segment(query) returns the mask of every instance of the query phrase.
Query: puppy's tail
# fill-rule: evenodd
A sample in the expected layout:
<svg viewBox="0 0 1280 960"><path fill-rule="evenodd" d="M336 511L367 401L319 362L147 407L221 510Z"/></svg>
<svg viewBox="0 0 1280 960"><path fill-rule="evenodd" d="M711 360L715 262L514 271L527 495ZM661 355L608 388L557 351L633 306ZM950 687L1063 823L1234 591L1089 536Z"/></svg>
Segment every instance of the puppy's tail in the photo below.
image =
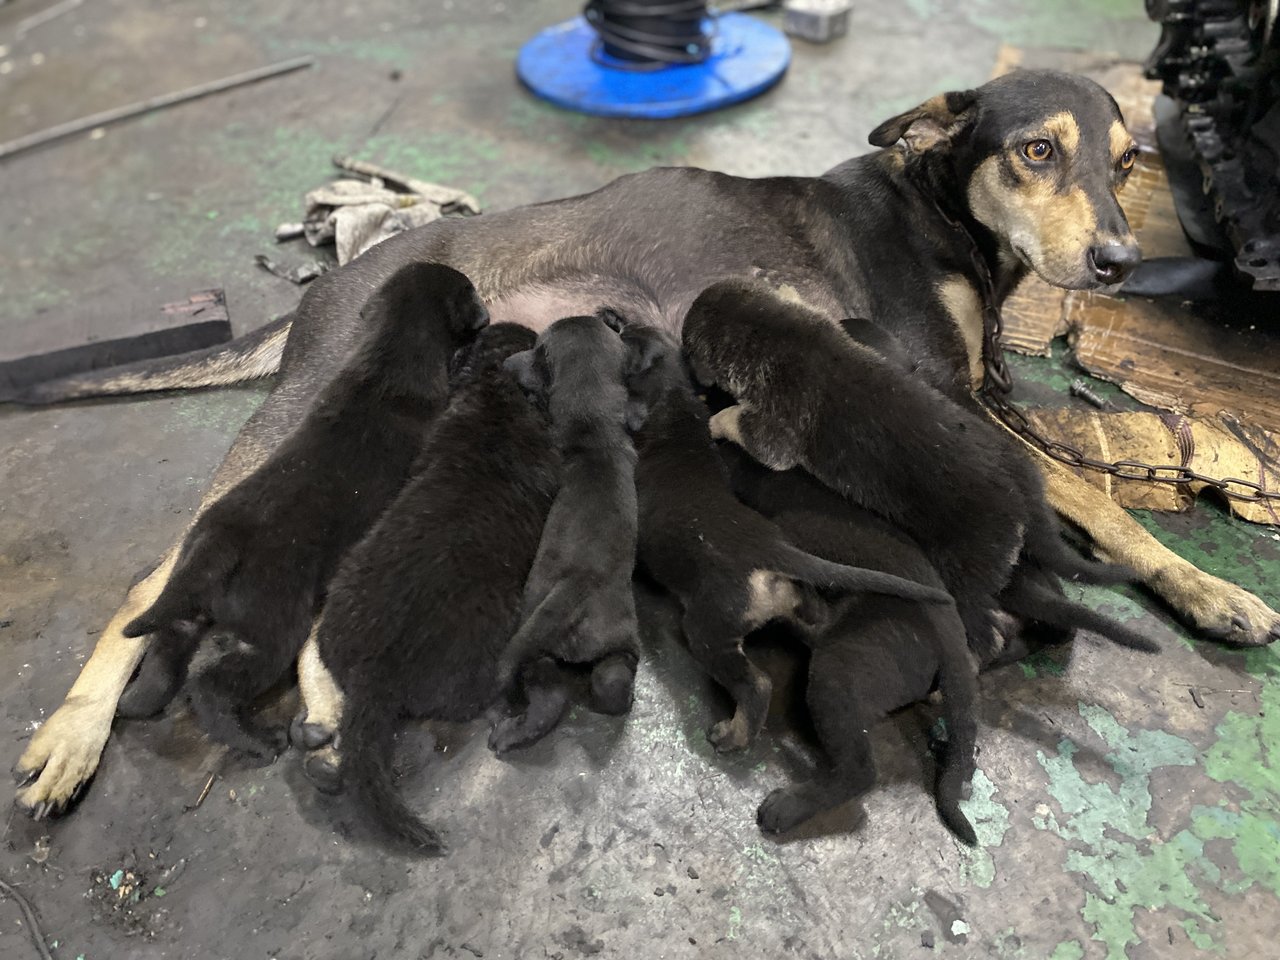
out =
<svg viewBox="0 0 1280 960"><path fill-rule="evenodd" d="M973 825L959 806L976 769L975 755L977 730L976 707L979 695L976 665L970 653L964 626L955 609L940 608L930 613L933 621L940 667L940 684L943 697L943 712L948 734L947 744L936 782L935 801L939 816L956 837L972 847L978 843Z"/></svg>
<svg viewBox="0 0 1280 960"><path fill-rule="evenodd" d="M227 343L168 357L142 360L97 370L60 377L7 391L0 391L0 402L12 402L27 405L42 405L98 397L132 395L163 390L180 390L229 385L270 376L278 371L284 347L293 319L293 314L288 314Z"/></svg>
<svg viewBox="0 0 1280 960"><path fill-rule="evenodd" d="M879 571L832 562L808 553L788 544L784 544L780 554L770 566L780 573L800 580L820 589L881 594L923 603L953 605L953 598L945 590Z"/></svg>
<svg viewBox="0 0 1280 960"><path fill-rule="evenodd" d="M424 856L440 856L447 850L439 833L420 819L395 788L391 766L394 750L394 735L400 713L395 702L375 701L369 695L369 691L387 688L380 684L352 683L351 689L359 692L344 705L339 737L343 785L360 809L367 812L377 828L393 839L406 844Z"/></svg>
<svg viewBox="0 0 1280 960"><path fill-rule="evenodd" d="M1108 617L1052 591L1042 584L1036 583L1023 575L1015 574L1015 578L999 596L999 605L1008 612L1027 619L1069 630L1084 629L1100 634L1118 645L1150 653L1159 652L1160 647L1151 639Z"/></svg>
<svg viewBox="0 0 1280 960"><path fill-rule="evenodd" d="M1139 578L1135 571L1126 566L1083 557L1075 551L1062 539L1059 523L1046 506L1041 512L1041 516L1032 520L1028 527L1023 546L1023 556L1040 567L1063 578L1097 585L1111 585L1137 582Z"/></svg>

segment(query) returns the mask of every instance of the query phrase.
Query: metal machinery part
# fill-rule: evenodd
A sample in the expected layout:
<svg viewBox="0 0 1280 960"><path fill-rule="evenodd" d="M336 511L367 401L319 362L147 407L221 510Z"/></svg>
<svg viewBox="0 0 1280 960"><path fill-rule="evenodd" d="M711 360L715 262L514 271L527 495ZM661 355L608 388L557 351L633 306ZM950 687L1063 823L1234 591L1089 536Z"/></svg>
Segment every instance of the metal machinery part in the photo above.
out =
<svg viewBox="0 0 1280 960"><path fill-rule="evenodd" d="M1163 95L1156 104L1157 137L1167 165L1181 223L1190 240L1207 256L1231 260L1240 279L1255 291L1280 291L1280 25L1280 0L1146 0L1147 15L1162 26L1162 34L1145 67L1146 77L1163 82Z"/></svg>

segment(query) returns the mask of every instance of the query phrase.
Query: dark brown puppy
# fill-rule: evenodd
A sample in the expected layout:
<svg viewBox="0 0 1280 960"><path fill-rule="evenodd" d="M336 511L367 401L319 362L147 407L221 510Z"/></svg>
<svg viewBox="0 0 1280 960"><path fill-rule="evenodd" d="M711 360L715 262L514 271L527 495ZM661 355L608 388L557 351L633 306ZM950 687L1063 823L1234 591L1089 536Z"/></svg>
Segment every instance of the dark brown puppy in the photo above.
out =
<svg viewBox="0 0 1280 960"><path fill-rule="evenodd" d="M535 742L557 725L570 699L570 684L562 664L592 664L591 697L597 711L617 714L629 710L638 651L638 630L631 582L636 550L635 450L627 432L628 398L624 380L625 348L619 336L597 316L559 319L538 337L536 348L507 360L525 391L549 413L552 434L563 461L562 483L547 520L522 600L523 621L503 659L503 677L515 679L528 701L523 713L498 722L489 743L499 753Z"/></svg>
<svg viewBox="0 0 1280 960"><path fill-rule="evenodd" d="M803 634L811 650L806 699L815 728L831 765L819 779L774 790L758 809L758 823L766 833L784 833L809 818L869 791L877 779L868 730L888 713L927 697L936 685L941 687L948 735L947 751L938 773L935 795L939 815L956 836L970 844L977 843L973 827L959 806L975 769L977 666L968 648L964 626L954 607L916 604L889 596L853 594L843 601L826 628ZM870 567L941 587L941 579L919 547L897 528L869 511L851 504L801 470L768 471L734 445L724 445L720 451L731 473L734 488L747 504L771 518L795 544L831 561Z"/></svg>
<svg viewBox="0 0 1280 960"><path fill-rule="evenodd" d="M418 460L413 477L369 533L352 549L332 583L318 631L319 656L345 696L340 729L341 780L383 831L430 855L444 852L440 836L416 816L393 787L391 765L396 727L405 715L452 722L475 719L501 696L497 662L518 625L520 600L559 481L559 460L544 415L527 401L503 361L533 345L535 334L519 325L499 324L483 329L454 381L454 394Z"/></svg>
<svg viewBox="0 0 1280 960"><path fill-rule="evenodd" d="M777 526L735 499L709 431L707 408L694 394L680 354L668 336L651 328L628 327L621 333L633 357L640 358L627 386L648 414L637 438L636 484L639 508L639 562L652 578L678 598L684 611L683 630L695 658L735 699L734 717L716 724L707 736L719 752L744 748L754 739L766 719L771 691L769 677L753 665L741 648L745 635L779 617L812 629L827 618L825 595L870 592L951 605L947 592L884 573L832 563L798 549L786 540Z"/></svg>
<svg viewBox="0 0 1280 960"><path fill-rule="evenodd" d="M275 734L259 728L242 713L251 700L278 680L297 655L322 604L326 586L346 551L365 533L402 486L430 423L447 401L447 366L454 352L488 322L488 314L466 276L441 265L414 264L403 268L391 277L366 308L367 340L330 386L318 395L307 417L263 465L238 484L199 518L184 542L172 574L155 604L125 627L126 637L158 633L138 676L119 702L122 716L145 716L163 707L180 688L202 639L215 633L229 639L229 649L195 674L189 686L192 705L200 724L214 738L263 760L274 756L281 744Z"/></svg>
<svg viewBox="0 0 1280 960"><path fill-rule="evenodd" d="M1069 553L1062 542L1033 465L1004 430L970 406L959 404L923 382L906 376L880 353L854 341L845 331L800 304L782 303L758 281L732 280L711 285L694 303L684 323L684 342L698 379L724 387L738 403L711 418L712 436L733 440L763 464L779 471L802 465L826 485L891 522L919 544L954 598L974 651L988 657L999 647L992 621L996 595L1008 584L1015 564L1022 553L1053 571L1103 582L1127 576Z"/></svg>

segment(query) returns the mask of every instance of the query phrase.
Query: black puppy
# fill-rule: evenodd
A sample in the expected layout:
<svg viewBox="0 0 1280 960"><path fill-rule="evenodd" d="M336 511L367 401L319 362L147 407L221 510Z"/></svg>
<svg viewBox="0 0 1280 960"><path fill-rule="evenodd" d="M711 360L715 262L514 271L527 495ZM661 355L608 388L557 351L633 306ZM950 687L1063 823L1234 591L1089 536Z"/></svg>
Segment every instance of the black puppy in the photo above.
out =
<svg viewBox="0 0 1280 960"><path fill-rule="evenodd" d="M499 698L498 660L517 627L521 596L559 481L559 460L544 415L526 400L503 361L534 344L534 333L515 324L495 324L482 331L454 380L454 395L434 428L410 481L369 533L352 549L332 583L318 631L319 656L345 696L340 728L341 780L386 832L431 855L444 851L439 834L416 817L392 785L391 765L396 727L405 715L452 722L472 720Z"/></svg>
<svg viewBox="0 0 1280 960"><path fill-rule="evenodd" d="M551 510L524 593L521 626L503 659L503 676L516 679L528 702L522 714L501 720L492 733L489 745L499 753L539 740L558 723L570 699L570 681L561 664L592 664L591 696L594 709L615 715L629 710L638 651L637 624L631 578L635 563L637 512L634 472L636 454L626 428L628 397L624 379L626 350L619 336L598 317L579 316L558 320L539 336L535 349L508 359L523 388L548 411L553 437L562 457L562 483Z"/></svg>
<svg viewBox="0 0 1280 960"><path fill-rule="evenodd" d="M914 604L890 596L852 595L842 603L825 629L802 634L811 651L806 699L815 728L831 766L821 778L772 791L758 809L758 822L765 833L784 833L811 817L869 791L876 780L869 730L886 714L927 697L935 686L941 686L949 741L934 790L939 815L956 836L970 844L977 843L973 828L959 806L975 768L977 668L967 644L964 626L954 607ZM831 561L867 566L940 587L941 579L919 547L899 529L864 508L853 505L800 470L770 472L733 445L724 445L720 452L731 473L734 490L749 505L770 517L794 543Z"/></svg>
<svg viewBox="0 0 1280 960"><path fill-rule="evenodd" d="M626 327L622 336L636 362L627 382L631 394L648 412L637 440L636 482L639 510L639 562L652 578L678 598L684 611L683 630L695 658L736 701L733 718L716 723L707 736L719 752L744 748L754 739L767 717L771 688L768 676L752 664L741 648L745 635L779 617L813 629L826 617L826 604L819 590L840 594L864 591L951 605L951 597L944 591L884 573L832 563L801 551L785 540L778 527L736 499L709 432L707 407L695 396L677 348L655 328Z"/></svg>
<svg viewBox="0 0 1280 960"><path fill-rule="evenodd" d="M1061 540L1036 470L1009 434L975 409L964 406L917 379L906 376L880 352L859 343L821 315L799 304L783 303L760 281L734 280L713 284L696 299L684 322L684 343L698 379L724 387L738 402L711 418L712 436L732 440L765 465L779 471L801 465L828 486L893 523L920 545L955 600L972 646L983 657L999 648L992 620L996 596L1007 584L1021 555L1054 572L1107 583L1128 578L1129 573L1073 555Z"/></svg>
<svg viewBox="0 0 1280 960"><path fill-rule="evenodd" d="M280 741L242 715L249 702L279 679L297 655L322 604L325 588L346 551L363 535L402 486L430 424L447 400L447 370L452 354L488 322L488 313L466 276L446 266L417 264L402 268L390 278L365 308L366 340L350 362L314 402L306 418L271 457L200 516L184 542L171 576L152 607L124 627L126 637L158 633L138 676L119 702L123 716L149 716L169 701L183 683L200 641L213 631L230 639L230 649L194 675L189 692L197 719L211 736L262 760L276 755Z"/></svg>

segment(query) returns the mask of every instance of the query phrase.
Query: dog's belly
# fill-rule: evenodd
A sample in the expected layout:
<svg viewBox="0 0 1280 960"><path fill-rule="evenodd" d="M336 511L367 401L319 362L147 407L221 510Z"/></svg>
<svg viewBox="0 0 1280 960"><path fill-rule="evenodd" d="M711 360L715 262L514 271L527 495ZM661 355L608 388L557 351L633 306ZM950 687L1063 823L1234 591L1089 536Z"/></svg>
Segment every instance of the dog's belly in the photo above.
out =
<svg viewBox="0 0 1280 960"><path fill-rule="evenodd" d="M631 321L660 327L678 335L684 317L693 301L702 290L727 276L710 275L697 279L685 289L671 292L660 302L625 279L604 276L591 280L529 283L500 293L487 301L491 322L510 322L524 325L539 333L558 319L569 316L592 314L601 307L611 307ZM792 276L757 266L744 268L742 274L766 279L783 300L802 303L835 320L842 319L845 313L834 293L827 285L806 277Z"/></svg>

